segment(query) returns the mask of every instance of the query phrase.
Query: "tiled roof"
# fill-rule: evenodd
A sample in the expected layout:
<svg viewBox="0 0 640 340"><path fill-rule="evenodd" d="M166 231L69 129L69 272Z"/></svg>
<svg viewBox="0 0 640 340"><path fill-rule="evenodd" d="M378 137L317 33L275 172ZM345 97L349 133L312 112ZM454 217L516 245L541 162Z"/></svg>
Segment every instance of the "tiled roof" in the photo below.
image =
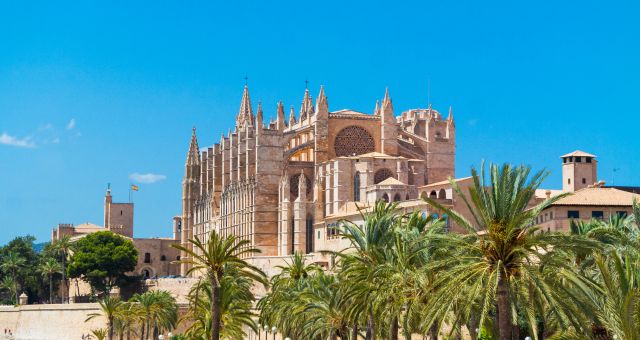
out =
<svg viewBox="0 0 640 340"><path fill-rule="evenodd" d="M546 199L547 197L547 191L551 192L550 193L550 196L553 197L563 192L562 190L552 189L536 189L535 193L535 197L539 199Z"/></svg>
<svg viewBox="0 0 640 340"><path fill-rule="evenodd" d="M561 156L561 158L574 156L581 157L595 157L597 156L578 150L575 151L565 155Z"/></svg>
<svg viewBox="0 0 640 340"><path fill-rule="evenodd" d="M634 197L639 197L638 195L625 191L620 190L613 188L608 188L595 187L591 188L585 188L575 192L571 195L563 198L552 205L572 206L570 205L595 206L631 206Z"/></svg>
<svg viewBox="0 0 640 340"><path fill-rule="evenodd" d="M406 184L393 177L390 177L386 179L377 184L378 185L404 185Z"/></svg>
<svg viewBox="0 0 640 340"><path fill-rule="evenodd" d="M441 182L430 183L428 184L423 186L423 188L434 186L437 186L445 184L450 184L450 180L439 181ZM468 180L472 178L472 176L467 176L469 177L457 178L452 180L457 183L460 182Z"/></svg>

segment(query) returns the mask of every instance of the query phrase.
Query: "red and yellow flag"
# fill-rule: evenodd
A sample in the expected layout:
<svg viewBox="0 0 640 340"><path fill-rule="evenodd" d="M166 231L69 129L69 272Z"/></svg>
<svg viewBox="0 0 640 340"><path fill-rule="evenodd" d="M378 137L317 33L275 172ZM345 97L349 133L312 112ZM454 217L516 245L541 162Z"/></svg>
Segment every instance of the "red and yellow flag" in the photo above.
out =
<svg viewBox="0 0 640 340"><path fill-rule="evenodd" d="M139 191L139 187L137 185L131 184L131 190L135 191Z"/></svg>

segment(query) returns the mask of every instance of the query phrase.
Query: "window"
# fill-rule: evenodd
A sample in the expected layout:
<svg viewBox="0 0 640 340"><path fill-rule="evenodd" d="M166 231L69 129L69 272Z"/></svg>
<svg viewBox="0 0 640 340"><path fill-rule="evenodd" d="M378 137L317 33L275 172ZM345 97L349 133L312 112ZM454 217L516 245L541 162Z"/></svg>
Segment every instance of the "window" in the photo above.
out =
<svg viewBox="0 0 640 340"><path fill-rule="evenodd" d="M401 201L401 197L399 193L396 193L393 200L395 202Z"/></svg>
<svg viewBox="0 0 640 340"><path fill-rule="evenodd" d="M120 213L121 217L123 215L123 211L121 209Z"/></svg>
<svg viewBox="0 0 640 340"><path fill-rule="evenodd" d="M144 263L150 263L151 261L151 257L150 253L146 252L148 253L145 253L144 258Z"/></svg>
<svg viewBox="0 0 640 340"><path fill-rule="evenodd" d="M575 160L576 163L581 163L582 159L582 157L576 157Z"/></svg>
<svg viewBox="0 0 640 340"><path fill-rule="evenodd" d="M359 202L360 200L360 173L358 172L356 172L354 176L353 189L353 199L355 202Z"/></svg>
<svg viewBox="0 0 640 340"><path fill-rule="evenodd" d="M177 257L176 255L176 260L179 261L180 261L181 257L178 255Z"/></svg>
<svg viewBox="0 0 640 340"><path fill-rule="evenodd" d="M162 261L166 261L166 256L164 255L162 255L160 259Z"/></svg>
<svg viewBox="0 0 640 340"><path fill-rule="evenodd" d="M592 218L598 219L602 219L604 218L604 214L603 211L592 211Z"/></svg>
<svg viewBox="0 0 640 340"><path fill-rule="evenodd" d="M319 240L321 237L321 233L319 229L317 232L317 239Z"/></svg>
<svg viewBox="0 0 640 340"><path fill-rule="evenodd" d="M387 193L383 194L383 195L381 199L386 202L389 202L389 197Z"/></svg>
<svg viewBox="0 0 640 340"><path fill-rule="evenodd" d="M592 158L590 157L586 157L586 163L592 163Z"/></svg>
<svg viewBox="0 0 640 340"><path fill-rule="evenodd" d="M567 180L569 185L570 183L571 185L571 180L569 177Z"/></svg>
<svg viewBox="0 0 640 340"><path fill-rule="evenodd" d="M624 218L628 216L626 215L628 215L626 211L617 211L616 213L620 218Z"/></svg>
<svg viewBox="0 0 640 340"><path fill-rule="evenodd" d="M306 253L312 253L314 249L313 244L313 217L311 216L307 216L306 225L306 232L305 236L306 240Z"/></svg>
<svg viewBox="0 0 640 340"><path fill-rule="evenodd" d="M582 184L586 184L586 178L582 178Z"/></svg>
<svg viewBox="0 0 640 340"><path fill-rule="evenodd" d="M576 219L581 217L580 216L579 211L569 210L567 214L567 217L571 219L572 218Z"/></svg>

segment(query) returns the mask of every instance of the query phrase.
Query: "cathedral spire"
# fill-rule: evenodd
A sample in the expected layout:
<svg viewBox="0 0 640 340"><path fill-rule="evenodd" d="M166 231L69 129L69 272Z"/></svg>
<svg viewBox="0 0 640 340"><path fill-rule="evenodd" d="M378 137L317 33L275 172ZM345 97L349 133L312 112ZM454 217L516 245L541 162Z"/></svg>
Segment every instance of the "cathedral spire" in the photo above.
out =
<svg viewBox="0 0 640 340"><path fill-rule="evenodd" d="M192 129L192 135L188 153L186 163L188 165L198 165L200 162L200 157L199 150L196 133L196 130L195 125Z"/></svg>
<svg viewBox="0 0 640 340"><path fill-rule="evenodd" d="M291 106L289 117L289 127L293 126L296 122L296 120L294 108L295 107Z"/></svg>
<svg viewBox="0 0 640 340"><path fill-rule="evenodd" d="M253 118L253 114L248 87L246 84L244 88L240 108L238 113L237 120L238 126L245 122L248 122L248 124L252 124Z"/></svg>
<svg viewBox="0 0 640 340"><path fill-rule="evenodd" d="M447 120L448 121L453 123L454 121L453 113L452 108L452 106L449 107L449 112Z"/></svg>
<svg viewBox="0 0 640 340"><path fill-rule="evenodd" d="M306 88L304 94L300 111L300 121L302 121L306 119L306 118L314 113L313 104L311 96L310 96L308 88Z"/></svg>
<svg viewBox="0 0 640 340"><path fill-rule="evenodd" d="M376 103L374 111L374 115L380 115L380 104L379 100L376 100Z"/></svg>
<svg viewBox="0 0 640 340"><path fill-rule="evenodd" d="M284 106L282 101L279 101L277 105L277 111L276 126L277 130L282 131L285 127L285 119Z"/></svg>

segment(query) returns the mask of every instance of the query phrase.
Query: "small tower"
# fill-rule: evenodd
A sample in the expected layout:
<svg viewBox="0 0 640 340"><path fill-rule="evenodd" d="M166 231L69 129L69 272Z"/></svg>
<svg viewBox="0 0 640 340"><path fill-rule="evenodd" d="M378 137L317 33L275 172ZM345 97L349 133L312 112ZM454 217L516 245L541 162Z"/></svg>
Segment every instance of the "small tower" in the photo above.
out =
<svg viewBox="0 0 640 340"><path fill-rule="evenodd" d="M387 89L382 103L381 112L381 152L385 154L394 156L398 155L398 128L391 100L388 89Z"/></svg>
<svg viewBox="0 0 640 340"><path fill-rule="evenodd" d="M189 149L185 165L185 175L183 181L182 204L182 217L181 219L182 225L180 238L182 246L191 249L191 244L188 240L193 239L193 233L192 229L194 224L193 213L195 203L199 196L200 168L201 166L199 150L196 134L196 130L194 126L192 133ZM182 263L180 270L181 275L185 276L189 268L186 264ZM183 260L187 258L186 254L182 252L181 257Z"/></svg>
<svg viewBox="0 0 640 340"><path fill-rule="evenodd" d="M563 191L568 192L572 192L580 190L594 184L597 180L597 163L596 156L582 151L577 150L571 153L561 156L562 162L563 186Z"/></svg>
<svg viewBox="0 0 640 340"><path fill-rule="evenodd" d="M133 203L114 203L113 200L110 187L108 187L105 197L104 212L104 227L108 230L127 237L133 237Z"/></svg>

